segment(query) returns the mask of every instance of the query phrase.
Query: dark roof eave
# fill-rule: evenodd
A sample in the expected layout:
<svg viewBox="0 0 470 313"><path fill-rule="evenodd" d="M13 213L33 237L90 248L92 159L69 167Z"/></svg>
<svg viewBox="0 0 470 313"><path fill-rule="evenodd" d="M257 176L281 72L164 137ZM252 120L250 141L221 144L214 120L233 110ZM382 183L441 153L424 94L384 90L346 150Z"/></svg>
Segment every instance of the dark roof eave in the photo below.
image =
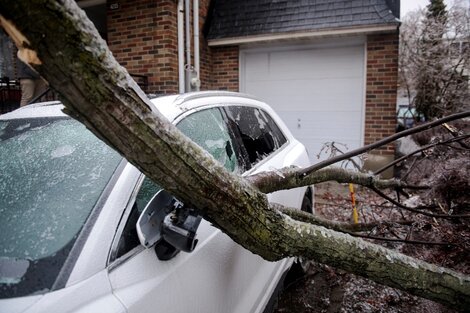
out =
<svg viewBox="0 0 470 313"><path fill-rule="evenodd" d="M298 39L318 38L325 37L336 37L352 35L362 35L382 33L392 33L397 31L400 24L398 20L393 23L372 25L352 27L346 27L328 28L308 30L288 32L269 33L246 36L242 36L208 39L208 46L224 46L266 42L275 41L280 41Z"/></svg>

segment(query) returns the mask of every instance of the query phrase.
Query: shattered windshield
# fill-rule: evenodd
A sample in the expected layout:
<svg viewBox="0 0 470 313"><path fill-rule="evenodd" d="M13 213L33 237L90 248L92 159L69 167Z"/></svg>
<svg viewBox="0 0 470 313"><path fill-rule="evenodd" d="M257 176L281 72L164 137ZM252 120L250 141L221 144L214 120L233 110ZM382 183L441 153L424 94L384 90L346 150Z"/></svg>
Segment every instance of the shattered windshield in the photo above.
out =
<svg viewBox="0 0 470 313"><path fill-rule="evenodd" d="M100 196L121 160L119 155L98 139L77 121L66 118L33 118L0 121L0 298L14 297L46 292L51 289L78 235Z"/></svg>

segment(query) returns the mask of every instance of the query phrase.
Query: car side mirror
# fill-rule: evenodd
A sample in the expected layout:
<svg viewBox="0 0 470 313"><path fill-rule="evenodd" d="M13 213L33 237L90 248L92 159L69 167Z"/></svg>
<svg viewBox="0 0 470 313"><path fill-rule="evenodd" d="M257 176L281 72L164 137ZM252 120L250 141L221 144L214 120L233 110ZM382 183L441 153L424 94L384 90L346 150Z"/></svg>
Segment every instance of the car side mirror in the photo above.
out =
<svg viewBox="0 0 470 313"><path fill-rule="evenodd" d="M157 256L160 260L166 260L170 259L180 251L192 252L197 245L196 232L202 218L198 213L196 209L188 207L164 190L160 190L151 200L145 208L138 219L136 227L139 240L144 247L149 248L155 245L155 249Z"/></svg>
<svg viewBox="0 0 470 313"><path fill-rule="evenodd" d="M149 248L162 239L162 223L166 215L170 213L173 209L174 203L174 196L163 190L159 190L149 202L139 217L136 226L137 234L140 242L145 248Z"/></svg>
<svg viewBox="0 0 470 313"><path fill-rule="evenodd" d="M165 217L163 222L162 233L164 240L166 241L179 250L187 252L192 252L196 246L198 241L196 238L196 232L202 218L195 209L183 207L185 206L178 208L173 212Z"/></svg>

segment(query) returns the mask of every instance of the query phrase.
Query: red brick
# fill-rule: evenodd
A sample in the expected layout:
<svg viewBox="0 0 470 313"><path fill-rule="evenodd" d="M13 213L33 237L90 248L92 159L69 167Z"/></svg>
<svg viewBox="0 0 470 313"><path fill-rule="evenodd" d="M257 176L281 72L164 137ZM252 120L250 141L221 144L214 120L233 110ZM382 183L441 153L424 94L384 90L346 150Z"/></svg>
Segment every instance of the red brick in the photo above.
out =
<svg viewBox="0 0 470 313"><path fill-rule="evenodd" d="M368 36L367 51L367 74L366 97L366 109L365 144L369 144L394 133L396 124L396 104L398 53L398 34L385 34ZM376 150L375 153L384 154L389 154L394 151L394 145L390 144L385 147Z"/></svg>

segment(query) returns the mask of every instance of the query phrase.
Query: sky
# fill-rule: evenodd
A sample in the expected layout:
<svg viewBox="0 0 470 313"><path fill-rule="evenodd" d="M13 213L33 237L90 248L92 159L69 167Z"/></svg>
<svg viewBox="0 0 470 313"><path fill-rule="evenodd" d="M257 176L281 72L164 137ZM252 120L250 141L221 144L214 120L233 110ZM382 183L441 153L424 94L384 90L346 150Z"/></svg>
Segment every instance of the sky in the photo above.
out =
<svg viewBox="0 0 470 313"><path fill-rule="evenodd" d="M406 13L421 8L425 8L430 2L430 0L401 0L401 7L400 9L401 11L400 14L402 18ZM448 6L450 5L452 1L450 0L445 0L445 4Z"/></svg>

